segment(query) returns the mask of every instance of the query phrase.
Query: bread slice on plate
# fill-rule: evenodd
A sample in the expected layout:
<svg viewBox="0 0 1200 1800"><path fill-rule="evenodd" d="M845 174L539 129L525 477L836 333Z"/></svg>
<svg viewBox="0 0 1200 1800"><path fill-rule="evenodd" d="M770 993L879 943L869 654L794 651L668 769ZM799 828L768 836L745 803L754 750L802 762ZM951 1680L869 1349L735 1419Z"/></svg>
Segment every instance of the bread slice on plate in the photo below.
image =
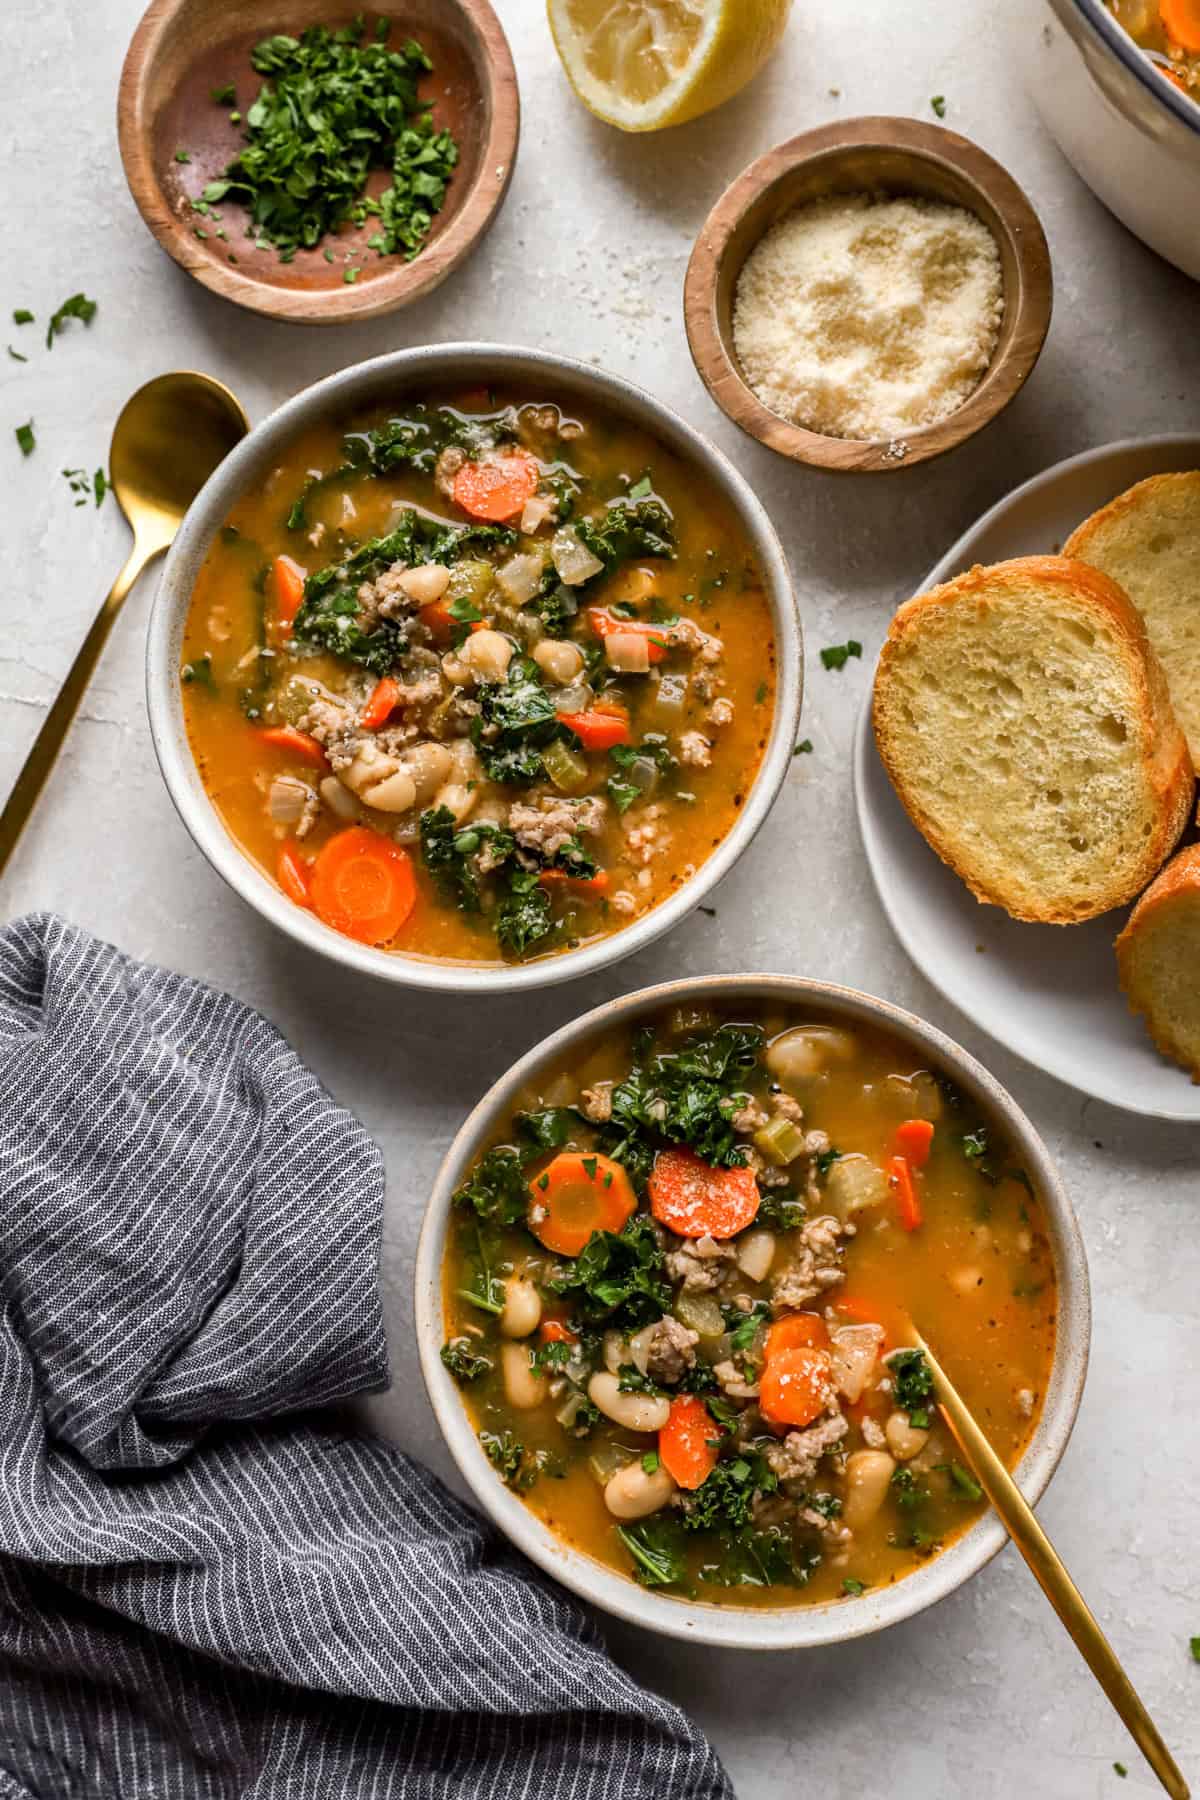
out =
<svg viewBox="0 0 1200 1800"><path fill-rule="evenodd" d="M1115 582L1086 564L1061 557L1027 557L968 572L900 607L884 643L874 685L873 724L880 757L909 815L933 848L982 902L998 905L1020 920L1065 924L1090 919L1132 899L1145 887L1174 847L1189 814L1194 783L1187 743L1171 709L1165 676L1150 647L1140 615Z"/></svg>
<svg viewBox="0 0 1200 1800"><path fill-rule="evenodd" d="M1093 565L1119 583L1142 614L1153 647L1165 669L1174 709L1187 737L1194 767L1200 772L1200 471L1154 476L1135 485L1077 527L1063 553Z"/></svg>
<svg viewBox="0 0 1200 1800"><path fill-rule="evenodd" d="M1200 845L1193 845L1175 855L1140 899L1116 942L1119 979L1133 1011L1144 1016L1151 1038L1162 1053L1189 1070L1195 1083L1200 1083Z"/></svg>

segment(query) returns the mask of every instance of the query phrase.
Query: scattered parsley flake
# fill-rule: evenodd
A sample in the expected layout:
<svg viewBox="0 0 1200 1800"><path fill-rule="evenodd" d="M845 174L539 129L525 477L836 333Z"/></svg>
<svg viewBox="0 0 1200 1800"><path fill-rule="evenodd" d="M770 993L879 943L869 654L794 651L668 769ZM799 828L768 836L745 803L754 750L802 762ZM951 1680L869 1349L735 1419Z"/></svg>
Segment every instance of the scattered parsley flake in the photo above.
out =
<svg viewBox="0 0 1200 1800"><path fill-rule="evenodd" d="M865 1592L867 1584L856 1578L845 1577L842 1584L843 1592L848 1595L859 1596Z"/></svg>
<svg viewBox="0 0 1200 1800"><path fill-rule="evenodd" d="M808 753L812 753L813 749L812 739L806 738L798 743L793 750L793 756L797 756Z"/></svg>
<svg viewBox="0 0 1200 1800"><path fill-rule="evenodd" d="M34 451L36 443L32 418L28 422L15 428L15 436L23 455L27 457Z"/></svg>
<svg viewBox="0 0 1200 1800"><path fill-rule="evenodd" d="M27 363L29 359L24 355L16 350L10 345L6 346L8 354L10 358L19 362Z"/></svg>
<svg viewBox="0 0 1200 1800"><path fill-rule="evenodd" d="M1192 1658L1195 1662L1200 1663L1200 1636L1192 1636L1189 1641L1190 1647L1190 1651Z"/></svg>
<svg viewBox="0 0 1200 1800"><path fill-rule="evenodd" d="M635 501L649 498L653 491L652 484L649 476L644 476L628 490L628 498Z"/></svg>
<svg viewBox="0 0 1200 1800"><path fill-rule="evenodd" d="M185 149L179 147L174 153L174 162L181 164L188 164L192 161L190 153Z"/></svg>
<svg viewBox="0 0 1200 1800"><path fill-rule="evenodd" d="M930 103L932 110L939 119L944 118L946 114L946 100L944 96L940 95L936 95L931 98Z"/></svg>
<svg viewBox="0 0 1200 1800"><path fill-rule="evenodd" d="M67 298L50 318L46 340L47 349L52 347L54 339L61 331L68 320L74 318L89 326L98 308L98 303L81 292Z"/></svg>
<svg viewBox="0 0 1200 1800"><path fill-rule="evenodd" d="M344 270L343 277L344 284L353 284L358 280L361 270L359 267L348 267Z"/></svg>
<svg viewBox="0 0 1200 1800"><path fill-rule="evenodd" d="M829 646L821 649L820 658L822 665L828 670L842 670L850 657L861 658L862 646L858 640L850 639L843 645Z"/></svg>
<svg viewBox="0 0 1200 1800"><path fill-rule="evenodd" d="M20 325L28 324L34 322L35 315L29 309L23 308L18 308L13 311L12 317L15 324Z"/></svg>
<svg viewBox="0 0 1200 1800"><path fill-rule="evenodd" d="M1128 1772L1127 1767L1119 1761L1114 1761L1112 1766L1116 1774L1122 1778L1127 1778Z"/></svg>
<svg viewBox="0 0 1200 1800"><path fill-rule="evenodd" d="M210 97L213 103L219 105L233 105L236 100L236 90L233 82L229 82L223 85L210 90Z"/></svg>
<svg viewBox="0 0 1200 1800"><path fill-rule="evenodd" d="M658 1452L653 1450L645 1453L641 1459L641 1465L644 1472L648 1474L654 1474L659 1468L660 1460Z"/></svg>

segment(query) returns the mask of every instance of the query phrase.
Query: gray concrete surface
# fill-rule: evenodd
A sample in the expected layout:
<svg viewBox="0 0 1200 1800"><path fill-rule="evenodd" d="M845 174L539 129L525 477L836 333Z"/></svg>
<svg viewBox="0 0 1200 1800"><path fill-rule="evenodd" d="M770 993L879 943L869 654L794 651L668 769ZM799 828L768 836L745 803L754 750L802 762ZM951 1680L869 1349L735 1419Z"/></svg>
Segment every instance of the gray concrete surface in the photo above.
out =
<svg viewBox="0 0 1200 1800"><path fill-rule="evenodd" d="M588 117L562 81L539 0L498 0L523 84L524 136L511 198L483 252L427 302L375 324L316 333L242 315L189 282L159 251L132 208L117 160L115 86L139 0L7 0L0 23L6 75L0 97L3 243L0 334L31 357L27 366L0 356L4 602L0 610L0 782L7 786L126 546L116 508L74 510L61 469L103 461L114 415L133 386L170 366L205 367L234 385L254 418L329 370L395 346L456 338L507 338L583 355L646 384L724 446L764 497L791 557L810 645L805 729L815 754L798 760L769 826L703 915L606 979L496 1006L402 994L309 961L234 899L197 855L169 803L152 757L141 695L142 634L152 584L136 592L2 898L5 913L52 907L136 953L211 979L263 1009L385 1146L391 1180L383 1271L396 1372L391 1393L370 1407L376 1423L446 1474L448 1468L416 1372L409 1332L411 1256L431 1175L462 1113L507 1062L549 1028L608 994L683 972L778 968L853 983L924 1012L980 1053L1018 1095L1060 1157L1082 1219L1096 1294L1092 1369L1078 1429L1041 1512L1186 1768L1200 1780L1200 1673L1186 1642L1199 1628L1196 1389L1199 1367L1196 1129L1164 1127L1089 1103L999 1051L916 975L890 934L868 882L852 810L848 755L855 714L890 610L965 525L1016 482L1068 453L1118 437L1195 425L1200 376L1200 290L1154 258L1108 217L1058 156L1021 92L1000 7L948 7L939 0L799 0L785 44L758 85L717 114L657 140L622 138ZM842 482L792 468L740 437L709 402L690 365L681 323L680 284L693 236L715 195L757 153L803 128L834 118L887 111L929 118L933 94L946 95L946 122L997 154L1033 196L1051 240L1059 295L1051 338L1032 383L1000 423L953 457L899 477ZM744 1800L790 1795L1057 1800L1158 1790L1014 1555L1009 1552L940 1609L871 1642L766 1663L609 1630L613 1651L640 1676L692 1708L724 1754ZM101 303L90 330L74 325L47 356L36 328L9 328L13 306L45 315L80 287ZM822 670L816 649L854 634L867 654L840 674ZM11 429L33 415L39 449L23 462Z"/></svg>

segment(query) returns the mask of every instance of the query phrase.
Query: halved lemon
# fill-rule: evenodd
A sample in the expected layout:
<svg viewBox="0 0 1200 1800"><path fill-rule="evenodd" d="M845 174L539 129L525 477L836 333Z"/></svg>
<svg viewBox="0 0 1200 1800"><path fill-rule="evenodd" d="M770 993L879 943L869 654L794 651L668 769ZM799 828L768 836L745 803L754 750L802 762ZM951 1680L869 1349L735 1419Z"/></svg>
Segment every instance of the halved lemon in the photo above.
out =
<svg viewBox="0 0 1200 1800"><path fill-rule="evenodd" d="M549 22L559 56L577 96L596 116L625 131L648 131L685 122L715 108L738 92L757 74L777 46L787 22L792 0L548 0Z"/></svg>

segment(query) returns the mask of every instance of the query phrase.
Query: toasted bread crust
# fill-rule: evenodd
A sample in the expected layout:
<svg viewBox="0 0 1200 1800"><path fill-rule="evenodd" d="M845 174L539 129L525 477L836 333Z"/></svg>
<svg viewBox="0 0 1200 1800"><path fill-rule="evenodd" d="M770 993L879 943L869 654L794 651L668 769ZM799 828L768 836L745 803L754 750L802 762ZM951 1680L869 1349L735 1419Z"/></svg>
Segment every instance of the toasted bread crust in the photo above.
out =
<svg viewBox="0 0 1200 1800"><path fill-rule="evenodd" d="M1147 478L1128 489L1084 520L1071 535L1064 547L1063 554L1087 563L1098 550L1103 561L1105 545L1118 540L1126 523L1139 515L1177 509L1200 521L1200 470L1168 473ZM1194 771L1200 774L1200 745L1196 745L1193 726L1191 751ZM1182 712L1188 704L1180 693L1178 701Z"/></svg>
<svg viewBox="0 0 1200 1800"><path fill-rule="evenodd" d="M1062 556L1028 556L989 567L977 565L956 578L904 603L894 616L876 671L872 716L875 739L882 762L901 801L917 829L981 903L998 905L1013 917L1031 922L1066 924L1081 922L1127 903L1149 882L1172 850L1187 821L1193 799L1194 779L1188 744L1172 710L1166 676L1151 647L1143 618L1117 583L1090 565ZM1133 874L1099 894L1088 908L1016 907L1010 898L992 890L963 857L957 844L917 802L906 782L903 753L893 733L888 706L888 674L906 642L936 610L973 606L982 617L997 586L1011 587L1015 582L1060 593L1072 602L1102 615L1125 650L1138 697L1145 767L1156 805L1157 825Z"/></svg>
<svg viewBox="0 0 1200 1800"><path fill-rule="evenodd" d="M1200 1084L1200 1064L1193 1050L1183 1044L1173 1032L1168 1021L1157 1011L1154 996L1139 986L1135 958L1139 937L1156 915L1185 899L1194 897L1200 906L1200 845L1193 845L1177 853L1140 898L1115 943L1119 982L1134 1014L1142 1018L1153 1042L1161 1053L1190 1072L1194 1083Z"/></svg>

